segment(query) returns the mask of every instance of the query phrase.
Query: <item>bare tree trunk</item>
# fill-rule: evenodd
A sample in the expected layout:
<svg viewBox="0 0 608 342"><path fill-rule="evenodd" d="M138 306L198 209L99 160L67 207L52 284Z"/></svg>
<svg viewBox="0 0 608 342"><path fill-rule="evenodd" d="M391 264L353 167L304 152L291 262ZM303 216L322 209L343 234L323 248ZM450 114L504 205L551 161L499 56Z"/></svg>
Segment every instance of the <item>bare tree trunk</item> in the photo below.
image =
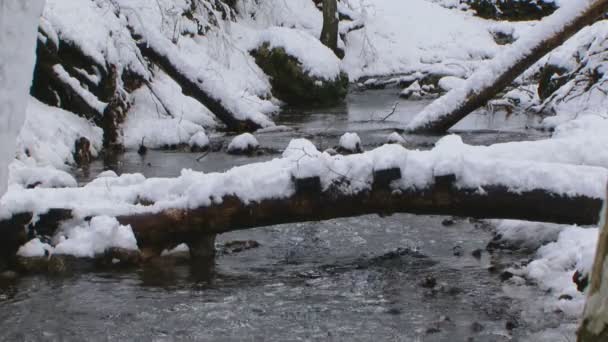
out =
<svg viewBox="0 0 608 342"><path fill-rule="evenodd" d="M442 133L446 131L476 109L481 107L512 83L515 79L549 52L558 47L580 30L600 19L608 9L608 0L579 0L568 6L579 6L581 10L573 10L577 14L568 20L564 20L569 11L562 8L540 23L536 28L541 34L528 38L522 38L512 46L502 56L498 56L486 66L480 68L460 87L451 91L428 106L412 120L408 127L408 131ZM562 21L567 22L561 27L557 27ZM492 80L487 80L489 74ZM546 34L542 32L552 32Z"/></svg>
<svg viewBox="0 0 608 342"><path fill-rule="evenodd" d="M323 0L323 26L321 36L321 42L332 50L337 55L342 54L339 50L337 45L338 41L338 29L339 21L337 13L337 0Z"/></svg>
<svg viewBox="0 0 608 342"><path fill-rule="evenodd" d="M600 231L595 259L591 276L591 281L586 305L585 309L583 322L578 332L578 342L595 342L608 341L608 212L607 208L608 202L608 194L601 215Z"/></svg>

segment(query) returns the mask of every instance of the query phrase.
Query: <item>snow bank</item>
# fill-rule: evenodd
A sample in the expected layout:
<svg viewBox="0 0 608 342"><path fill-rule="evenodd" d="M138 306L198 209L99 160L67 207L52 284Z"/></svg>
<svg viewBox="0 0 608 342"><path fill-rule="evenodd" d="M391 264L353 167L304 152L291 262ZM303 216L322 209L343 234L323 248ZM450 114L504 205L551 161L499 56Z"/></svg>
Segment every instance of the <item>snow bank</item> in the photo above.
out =
<svg viewBox="0 0 608 342"><path fill-rule="evenodd" d="M459 69L469 61L478 61L495 55L498 48L491 35L485 28L486 23L459 11L450 10L425 0L396 1L392 0L376 0L371 2L363 2L359 5L353 5L356 11L361 13L366 28L350 32L346 37L346 55L343 61L343 69L348 73L351 81L364 76L383 75L414 72L427 69L433 64L443 69L449 69L445 64L456 63Z"/></svg>
<svg viewBox="0 0 608 342"><path fill-rule="evenodd" d="M75 142L82 137L90 141L90 152L94 158L101 152L103 141L103 131L89 121L62 109L48 106L31 97L30 96L27 108L27 117L17 141L17 157L26 162L31 159L38 166L49 166L64 170L74 163Z"/></svg>
<svg viewBox="0 0 608 342"><path fill-rule="evenodd" d="M8 178L8 165L14 158L16 138L25 119L25 114L28 98L28 92L32 77L32 72L35 60L36 33L40 14L42 10L43 0L5 0L0 7L0 54L0 196L5 192Z"/></svg>
<svg viewBox="0 0 608 342"><path fill-rule="evenodd" d="M478 92L494 82L507 71L510 66L526 57L534 46L538 46L543 41L549 38L582 13L590 8L593 0L581 0L566 3L552 15L541 21L534 29L511 45L488 63L484 64L467 79L465 83L430 104L408 124L408 128L412 130L422 127L447 115L455 109L460 107L469 96Z"/></svg>

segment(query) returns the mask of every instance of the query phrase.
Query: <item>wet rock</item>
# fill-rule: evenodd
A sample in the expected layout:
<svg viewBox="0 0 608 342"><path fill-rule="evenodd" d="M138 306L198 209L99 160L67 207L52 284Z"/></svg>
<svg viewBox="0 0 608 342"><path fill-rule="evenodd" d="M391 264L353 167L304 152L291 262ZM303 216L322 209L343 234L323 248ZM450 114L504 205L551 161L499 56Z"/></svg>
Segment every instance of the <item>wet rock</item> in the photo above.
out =
<svg viewBox="0 0 608 342"><path fill-rule="evenodd" d="M203 152L208 150L209 148L210 142L208 137L204 131L202 131L195 133L190 139L189 144L191 152Z"/></svg>
<svg viewBox="0 0 608 342"><path fill-rule="evenodd" d="M230 241L225 243L220 249L220 253L225 254L233 254L260 247L260 243L256 241L252 240L246 240L244 241Z"/></svg>
<svg viewBox="0 0 608 342"><path fill-rule="evenodd" d="M361 140L359 136L355 133L348 133L348 132L341 136L339 142L339 146L336 147L336 150L341 154L351 154L364 152L361 145Z"/></svg>
<svg viewBox="0 0 608 342"><path fill-rule="evenodd" d="M547 64L541 70L539 76L538 94L541 100L543 101L548 98L556 91L568 82L569 77L566 74L567 70L557 65Z"/></svg>
<svg viewBox="0 0 608 342"><path fill-rule="evenodd" d="M441 332L441 329L437 327L431 327L427 329L426 332L427 335L439 333Z"/></svg>
<svg viewBox="0 0 608 342"><path fill-rule="evenodd" d="M148 148L143 144L143 140L139 147L137 153L142 156L146 154L147 154Z"/></svg>
<svg viewBox="0 0 608 342"><path fill-rule="evenodd" d="M391 315L398 315L402 314L402 310L398 308L391 308L387 310L387 313Z"/></svg>
<svg viewBox="0 0 608 342"><path fill-rule="evenodd" d="M259 149L260 145L257 139L252 134L248 133L244 133L235 137L230 143L227 149L227 154L238 155L250 155Z"/></svg>
<svg viewBox="0 0 608 342"><path fill-rule="evenodd" d="M455 221L452 219L445 219L442 221L442 225L448 227L446 226L451 226L455 224Z"/></svg>
<svg viewBox="0 0 608 342"><path fill-rule="evenodd" d="M472 256L478 259L480 259L482 255L483 251L481 249L477 249L472 252Z"/></svg>
<svg viewBox="0 0 608 342"><path fill-rule="evenodd" d="M538 20L553 13L558 8L554 0L503 0L499 1L487 0L465 0L464 2L470 6L476 13L479 16L486 19L490 19L514 21L519 21Z"/></svg>
<svg viewBox="0 0 608 342"><path fill-rule="evenodd" d="M580 272L577 270L573 275L572 279L573 281L577 286L577 290L580 292L584 292L587 287L589 284L589 276L588 274L584 274Z"/></svg>
<svg viewBox="0 0 608 342"><path fill-rule="evenodd" d="M514 320L508 320L505 324L505 328L509 331L511 331L518 327L518 323Z"/></svg>
<svg viewBox="0 0 608 342"><path fill-rule="evenodd" d="M427 276L419 285L424 288L432 289L433 288L437 285L437 281L435 277L431 276Z"/></svg>
<svg viewBox="0 0 608 342"><path fill-rule="evenodd" d="M495 42L499 45L506 45L514 43L516 40L512 33L508 33L503 31L492 31L491 33Z"/></svg>
<svg viewBox="0 0 608 342"><path fill-rule="evenodd" d="M458 287L452 286L453 287L449 287L446 291L447 294L452 296L456 296L464 292L464 290L463 289Z"/></svg>
<svg viewBox="0 0 608 342"><path fill-rule="evenodd" d="M508 280L512 278L513 278L514 274L508 271L505 271L501 273L500 278L503 282Z"/></svg>
<svg viewBox="0 0 608 342"><path fill-rule="evenodd" d="M320 79L322 78L312 76L304 69L298 59L288 54L283 47L279 47L271 48L269 43L265 43L251 52L258 66L269 76L273 94L279 99L291 105L329 105L337 103L343 100L347 93L349 80L346 74L342 73L334 80Z"/></svg>
<svg viewBox="0 0 608 342"><path fill-rule="evenodd" d="M141 254L139 250L131 250L120 248L113 247L105 250L103 255L98 258L97 263L99 266L106 267L118 268L129 267L137 266L141 264L142 260Z"/></svg>
<svg viewBox="0 0 608 342"><path fill-rule="evenodd" d="M91 162L93 158L91 152L91 148L90 150L91 145L90 141L86 137L81 137L75 141L74 148L74 160L77 166L82 167L87 165Z"/></svg>
<svg viewBox="0 0 608 342"><path fill-rule="evenodd" d="M471 331L475 333L478 333L483 331L484 330L484 326L481 323L477 322L473 322L470 327Z"/></svg>

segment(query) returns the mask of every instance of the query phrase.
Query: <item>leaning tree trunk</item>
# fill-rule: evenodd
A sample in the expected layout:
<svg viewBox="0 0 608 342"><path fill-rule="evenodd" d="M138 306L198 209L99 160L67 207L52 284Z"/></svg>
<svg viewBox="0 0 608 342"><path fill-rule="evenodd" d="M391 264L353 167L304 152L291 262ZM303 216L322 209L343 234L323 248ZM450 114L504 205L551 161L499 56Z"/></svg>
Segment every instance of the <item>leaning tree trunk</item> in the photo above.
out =
<svg viewBox="0 0 608 342"><path fill-rule="evenodd" d="M16 138L25 119L25 112L28 100L28 92L32 77L32 72L35 60L36 36L39 19L43 5L43 0L0 0L0 196L5 192L8 175L8 164L14 159Z"/></svg>
<svg viewBox="0 0 608 342"><path fill-rule="evenodd" d="M608 204L608 194L601 215L600 232L595 259L591 276L591 282L584 314L583 322L578 333L578 342L599 342L608 341L608 212L607 208Z"/></svg>
<svg viewBox="0 0 608 342"><path fill-rule="evenodd" d="M323 0L323 26L320 41L328 47L337 55L341 54L338 48L338 31L339 21L337 13L337 0Z"/></svg>
<svg viewBox="0 0 608 342"><path fill-rule="evenodd" d="M452 90L442 97L432 103L414 118L407 128L410 132L422 132L443 133L473 111L483 106L513 82L517 77L547 54L562 44L580 30L601 18L608 9L608 0L578 0L566 4L552 15L541 22L535 28L532 35L522 38L505 51L487 64L479 69L460 87Z"/></svg>

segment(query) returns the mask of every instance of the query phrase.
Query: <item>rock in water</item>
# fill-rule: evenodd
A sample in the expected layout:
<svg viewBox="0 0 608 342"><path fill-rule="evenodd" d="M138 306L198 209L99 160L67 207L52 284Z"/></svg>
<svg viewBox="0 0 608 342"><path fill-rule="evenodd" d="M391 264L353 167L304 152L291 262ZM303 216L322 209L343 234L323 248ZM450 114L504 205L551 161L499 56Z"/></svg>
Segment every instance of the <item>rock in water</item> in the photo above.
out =
<svg viewBox="0 0 608 342"><path fill-rule="evenodd" d="M339 139L339 145L337 148L338 153L347 154L359 153L363 152L361 145L361 140L359 136L355 133L346 133Z"/></svg>
<svg viewBox="0 0 608 342"><path fill-rule="evenodd" d="M248 133L244 133L235 137L228 146L227 153L235 155L250 154L254 152L258 149L260 145L256 138L252 134Z"/></svg>
<svg viewBox="0 0 608 342"><path fill-rule="evenodd" d="M343 100L347 93L349 80L347 75L342 72L334 79L315 76L306 71L306 70L296 56L289 55L285 48L279 47L271 47L269 43L264 43L250 53L255 59L257 65L269 76L273 95L290 105L329 105L337 103Z"/></svg>
<svg viewBox="0 0 608 342"><path fill-rule="evenodd" d="M192 152L202 152L208 150L210 142L208 137L204 131L200 131L193 135L190 139L189 144Z"/></svg>

